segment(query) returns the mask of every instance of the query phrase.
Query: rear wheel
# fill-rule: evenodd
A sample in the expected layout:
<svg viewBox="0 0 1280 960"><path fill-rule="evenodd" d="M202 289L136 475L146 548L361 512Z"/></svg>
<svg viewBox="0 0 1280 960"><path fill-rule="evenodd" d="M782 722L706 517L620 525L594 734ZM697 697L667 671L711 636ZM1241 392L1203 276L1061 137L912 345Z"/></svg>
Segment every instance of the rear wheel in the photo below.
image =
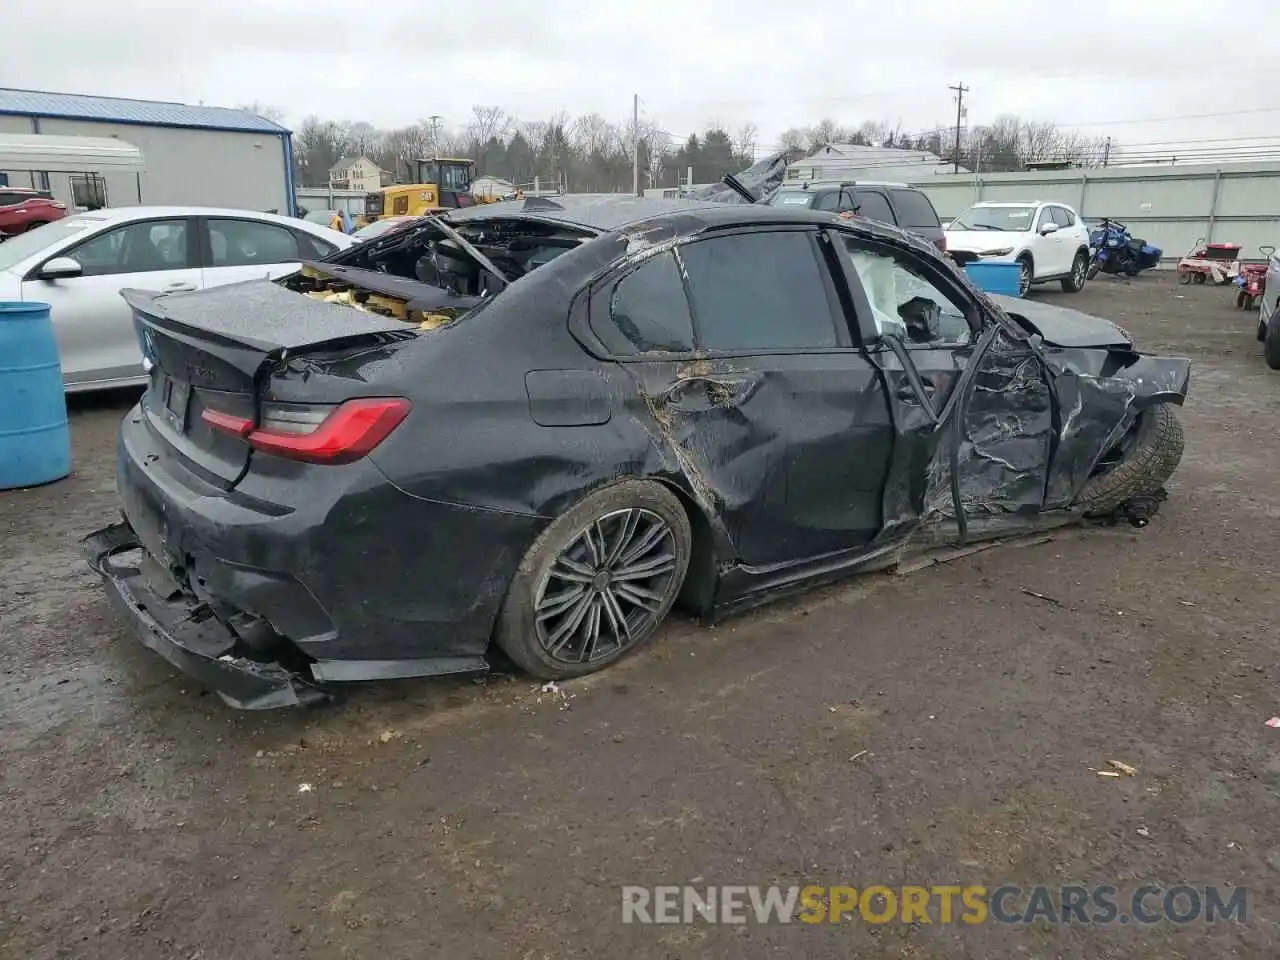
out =
<svg viewBox="0 0 1280 960"><path fill-rule="evenodd" d="M692 535L688 517L681 502L662 485L649 481L626 481L591 494L552 523L531 546L513 578L498 621L495 637L502 650L520 667L540 679L563 679L595 673L649 642L677 598L689 564Z"/></svg>
<svg viewBox="0 0 1280 960"><path fill-rule="evenodd" d="M1083 251L1079 251L1073 263L1069 276L1061 281L1061 286L1064 292L1074 293L1083 289L1089 270L1089 256Z"/></svg>
<svg viewBox="0 0 1280 960"><path fill-rule="evenodd" d="M1085 483L1074 504L1083 509L1086 516L1109 515L1128 500L1155 494L1173 474L1182 456L1184 445L1183 431L1171 404L1161 402L1141 412L1124 438L1100 460L1094 475Z"/></svg>

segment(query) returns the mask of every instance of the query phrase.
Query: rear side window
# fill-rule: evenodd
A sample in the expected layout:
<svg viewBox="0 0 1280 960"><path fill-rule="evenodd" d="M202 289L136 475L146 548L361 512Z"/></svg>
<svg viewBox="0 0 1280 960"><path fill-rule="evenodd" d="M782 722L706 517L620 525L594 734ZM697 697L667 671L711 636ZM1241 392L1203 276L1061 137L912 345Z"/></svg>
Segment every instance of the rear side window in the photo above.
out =
<svg viewBox="0 0 1280 960"><path fill-rule="evenodd" d="M296 234L298 239L301 252L304 258L313 259L322 259L332 254L337 250L336 246L299 230Z"/></svg>
<svg viewBox="0 0 1280 960"><path fill-rule="evenodd" d="M855 193L859 204L858 214L862 217L892 225L896 224L893 211L884 195L877 191L859 190Z"/></svg>
<svg viewBox="0 0 1280 960"><path fill-rule="evenodd" d="M281 226L257 221L226 219L213 219L208 221L208 225L213 267L220 267L294 262L299 259L299 244L295 233Z"/></svg>
<svg viewBox="0 0 1280 960"><path fill-rule="evenodd" d="M922 192L914 190L899 189L891 191L893 201L898 213L900 226L908 228L936 228L940 226L940 222L930 201Z"/></svg>
<svg viewBox="0 0 1280 960"><path fill-rule="evenodd" d="M711 350L742 351L837 347L836 331L823 277L808 231L780 231L719 237L690 243L680 249L680 256L686 267L693 305L698 347Z"/></svg>
<svg viewBox="0 0 1280 960"><path fill-rule="evenodd" d="M664 253L649 260L615 284L608 298L600 298L592 302L590 325L610 353L621 356L650 352L692 352L694 342L692 321L679 268L672 253Z"/></svg>

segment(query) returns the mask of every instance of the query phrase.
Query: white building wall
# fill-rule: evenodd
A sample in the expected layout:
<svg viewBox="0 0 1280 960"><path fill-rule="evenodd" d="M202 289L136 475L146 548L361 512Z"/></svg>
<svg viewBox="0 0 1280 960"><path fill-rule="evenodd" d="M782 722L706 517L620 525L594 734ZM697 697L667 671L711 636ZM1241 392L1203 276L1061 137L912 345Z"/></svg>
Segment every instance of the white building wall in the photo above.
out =
<svg viewBox="0 0 1280 960"><path fill-rule="evenodd" d="M219 206L263 211L273 209L284 214L288 209L283 137L268 133L247 133L40 118L40 133L76 136L117 137L141 149L146 169L141 174L127 173L106 174L109 206L180 204ZM69 175L50 174L51 185L57 198L70 202ZM17 120L26 123L23 132L30 132L30 118L0 117L0 121Z"/></svg>

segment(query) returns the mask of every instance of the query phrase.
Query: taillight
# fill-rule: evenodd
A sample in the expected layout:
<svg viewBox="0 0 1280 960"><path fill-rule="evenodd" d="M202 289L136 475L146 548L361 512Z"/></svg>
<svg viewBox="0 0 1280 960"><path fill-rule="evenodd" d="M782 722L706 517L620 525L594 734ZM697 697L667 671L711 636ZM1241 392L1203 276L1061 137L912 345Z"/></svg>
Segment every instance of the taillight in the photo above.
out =
<svg viewBox="0 0 1280 960"><path fill-rule="evenodd" d="M326 465L350 463L364 457L379 445L407 416L411 408L410 402L403 398L361 398L347 401L339 405L263 403L260 423L256 428L250 420L206 408L202 413L202 420L212 428L247 441L254 449L287 459Z"/></svg>

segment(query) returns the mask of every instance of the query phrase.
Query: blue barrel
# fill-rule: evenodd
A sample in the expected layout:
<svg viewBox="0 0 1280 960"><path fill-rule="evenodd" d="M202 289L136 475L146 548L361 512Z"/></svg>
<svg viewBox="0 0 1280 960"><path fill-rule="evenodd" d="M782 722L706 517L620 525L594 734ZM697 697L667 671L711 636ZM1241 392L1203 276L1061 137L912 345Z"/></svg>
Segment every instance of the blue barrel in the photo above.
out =
<svg viewBox="0 0 1280 960"><path fill-rule="evenodd" d="M1005 295L1013 297L1020 297L1020 265L1016 263L980 262L965 263L965 269L973 283L986 293Z"/></svg>
<svg viewBox="0 0 1280 960"><path fill-rule="evenodd" d="M0 490L43 484L65 478L71 470L71 446L62 374L49 305L45 303L0 301Z"/></svg>

